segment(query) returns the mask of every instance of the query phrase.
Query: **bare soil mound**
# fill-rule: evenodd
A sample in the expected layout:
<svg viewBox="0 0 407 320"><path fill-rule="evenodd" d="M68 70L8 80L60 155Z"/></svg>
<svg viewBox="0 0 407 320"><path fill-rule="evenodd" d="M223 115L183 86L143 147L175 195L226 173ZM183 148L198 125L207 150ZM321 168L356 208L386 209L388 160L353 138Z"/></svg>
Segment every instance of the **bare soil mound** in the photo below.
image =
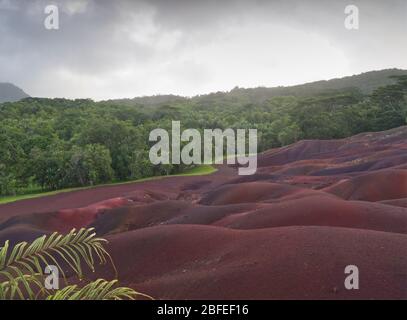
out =
<svg viewBox="0 0 407 320"><path fill-rule="evenodd" d="M39 236L55 231L66 232L72 228L91 227L110 241L108 249L116 262L120 282L160 299L407 299L407 126L384 132L366 133L344 139L328 141L302 141L287 147L271 150L259 155L259 170L253 176L238 176L236 168L225 165L218 166L218 172L208 176L175 177L120 185L100 187L0 205L0 243L8 239L13 243L24 240L30 241ZM350 265L358 266L360 276L360 290L347 290L344 285L345 267ZM111 278L114 274L112 268L100 269L95 273L87 276Z"/></svg>
<svg viewBox="0 0 407 320"><path fill-rule="evenodd" d="M241 231L206 226L180 225L149 228L120 234L109 238L110 244L109 248L119 268L122 283L135 287L160 299L356 299L407 298L407 274L407 236L399 234L353 229L325 227L290 227ZM345 290L344 285L344 270L347 265L356 265L363 276L363 283L358 290ZM109 277L112 271L104 270L99 276Z"/></svg>
<svg viewBox="0 0 407 320"><path fill-rule="evenodd" d="M403 198L407 197L407 170L400 170L388 169L358 176L348 180L342 181L334 185L324 189L324 191L334 194L344 199L349 200L379 201Z"/></svg>

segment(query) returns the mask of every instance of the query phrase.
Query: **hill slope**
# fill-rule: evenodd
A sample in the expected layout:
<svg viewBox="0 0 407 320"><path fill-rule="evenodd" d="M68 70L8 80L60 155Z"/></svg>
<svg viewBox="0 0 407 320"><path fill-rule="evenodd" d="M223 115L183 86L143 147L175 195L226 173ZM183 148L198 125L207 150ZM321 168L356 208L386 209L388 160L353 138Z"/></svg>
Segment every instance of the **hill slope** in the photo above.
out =
<svg viewBox="0 0 407 320"><path fill-rule="evenodd" d="M27 94L21 89L14 85L10 83L0 83L0 103L9 102L13 102L18 101L24 98L29 97L29 95Z"/></svg>
<svg viewBox="0 0 407 320"><path fill-rule="evenodd" d="M319 81L293 86L286 86L267 88L268 87L246 88L235 88L228 92L219 92L201 95L190 98L192 101L202 102L216 100L243 98L253 103L262 102L273 97L280 96L290 96L307 97L336 91L340 91L352 88L359 90L363 94L370 94L377 88L395 83L390 77L394 76L407 75L407 70L395 69L385 69L378 71L372 71L346 77L327 80ZM133 99L129 99L109 100L113 102L130 105L143 105L150 106L182 101L189 98L171 95L157 95L153 96L137 97Z"/></svg>

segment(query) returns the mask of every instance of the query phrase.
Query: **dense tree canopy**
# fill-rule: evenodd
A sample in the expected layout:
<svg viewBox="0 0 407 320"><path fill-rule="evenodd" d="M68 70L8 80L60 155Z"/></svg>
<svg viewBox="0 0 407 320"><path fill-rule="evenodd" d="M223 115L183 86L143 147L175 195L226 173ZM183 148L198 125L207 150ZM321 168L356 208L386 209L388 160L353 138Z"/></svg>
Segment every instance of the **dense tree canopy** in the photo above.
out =
<svg viewBox="0 0 407 320"><path fill-rule="evenodd" d="M156 128L171 129L171 120L180 120L183 128L196 128L200 130L207 128L258 128L259 151L290 144L302 139L322 139L341 138L362 132L384 130L406 124L407 111L407 76L399 76L396 83L378 88L368 96L355 89L321 91L311 96L276 96L266 100L255 100L246 90L234 89L228 94L222 93L197 97L189 99L171 96L154 99L154 103L148 100L129 100L105 101L27 98L18 102L0 104L0 195L14 194L35 187L50 190L71 187L92 185L114 181L122 181L144 177L182 172L186 166L178 165L152 166L147 155L152 143L148 141L149 132Z"/></svg>

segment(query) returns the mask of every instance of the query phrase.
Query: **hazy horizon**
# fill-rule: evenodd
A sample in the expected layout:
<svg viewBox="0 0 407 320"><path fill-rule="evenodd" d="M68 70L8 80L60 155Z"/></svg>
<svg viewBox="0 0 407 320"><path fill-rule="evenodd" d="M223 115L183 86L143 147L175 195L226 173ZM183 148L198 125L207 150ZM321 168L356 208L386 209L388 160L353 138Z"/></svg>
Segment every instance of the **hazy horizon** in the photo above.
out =
<svg viewBox="0 0 407 320"><path fill-rule="evenodd" d="M89 97L84 96L82 97L62 97L64 96L54 97L38 96L32 95L17 84L8 82L0 82L1 83L8 83L14 85L20 89L21 89L32 98L44 98L57 99L57 98L74 100L75 99L91 99L97 102L98 101L119 100L143 98L147 97L160 96L177 96L188 99L190 98L223 92L225 93L230 92L236 88L243 89L269 88L267 89L282 87L293 87L293 86L310 84L315 82L324 81L328 81L337 79L341 79L358 75L371 72L389 70L396 69L398 68L389 68L387 69L375 70L371 70L356 74L348 75L344 75L343 77L337 78L322 79L309 82L295 84L291 85L283 86L277 86L271 87L261 86L245 87L233 86L227 90L218 90L204 93L200 93L193 95L181 95L168 92L169 93L160 93L149 95L141 95L125 97L110 98L102 99L95 99L89 96ZM397 70L407 71L407 69L399 69Z"/></svg>
<svg viewBox="0 0 407 320"><path fill-rule="evenodd" d="M71 0L47 1L0 0L0 81L13 83L32 96L46 97L87 98L101 100L172 94L188 97L222 91L229 91L235 87L247 88L289 86L350 76L370 71L395 68L407 70L407 45L404 41L406 2L400 0L384 1L343 1L327 2L316 0L305 3L300 1L230 0L219 2L214 0L202 2L181 0L171 1L154 0L146 1ZM344 9L350 3L359 7L360 30L347 30L344 25L345 16ZM47 30L44 26L45 15L44 8L51 3L59 7L59 30Z"/></svg>

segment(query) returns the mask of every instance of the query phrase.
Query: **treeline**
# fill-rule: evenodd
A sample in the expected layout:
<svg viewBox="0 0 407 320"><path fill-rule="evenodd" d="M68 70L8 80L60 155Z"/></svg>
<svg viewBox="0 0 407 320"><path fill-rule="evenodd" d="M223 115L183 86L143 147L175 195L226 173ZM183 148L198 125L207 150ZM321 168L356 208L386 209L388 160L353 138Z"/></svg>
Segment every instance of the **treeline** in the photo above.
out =
<svg viewBox="0 0 407 320"><path fill-rule="evenodd" d="M216 94L189 99L173 97L167 101L157 100L157 104L140 104L140 100L134 104L129 101L105 101L26 98L20 102L0 104L0 195L14 194L38 187L48 191L69 187L94 185L114 181L123 181L158 175L164 175L183 172L186 166L168 165L154 166L150 163L148 155L151 144L148 140L149 132L156 128L170 129L172 119L181 121L183 129L190 128L257 128L259 137L259 151L290 144L302 139L329 139L350 136L361 132L385 130L406 124L407 106L406 98L407 88L407 76L399 76L396 83L378 88L368 96L353 88L336 91L329 90L310 97L286 96L273 98L256 103L237 88L228 94Z"/></svg>
<svg viewBox="0 0 407 320"><path fill-rule="evenodd" d="M0 105L0 195L13 194L40 187L44 190L53 190L70 187L85 186L116 181L123 181L158 175L174 174L183 171L185 167L168 165L154 166L150 163L148 155L149 149L148 136L150 131L161 125L162 121L153 121L133 107L122 107L99 104L89 100L41 99L29 98L19 102Z"/></svg>

